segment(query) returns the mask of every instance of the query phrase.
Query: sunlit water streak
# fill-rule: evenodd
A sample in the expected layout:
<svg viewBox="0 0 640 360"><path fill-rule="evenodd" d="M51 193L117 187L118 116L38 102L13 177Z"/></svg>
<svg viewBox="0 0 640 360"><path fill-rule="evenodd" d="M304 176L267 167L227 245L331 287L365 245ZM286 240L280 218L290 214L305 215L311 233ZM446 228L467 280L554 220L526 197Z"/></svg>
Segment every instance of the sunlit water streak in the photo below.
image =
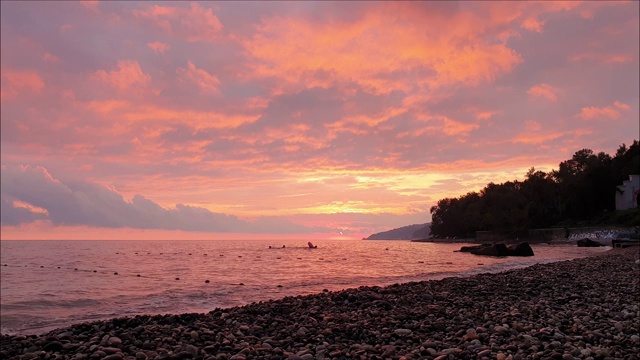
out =
<svg viewBox="0 0 640 360"><path fill-rule="evenodd" d="M524 258L496 258L453 252L465 244L414 243L406 241L316 240L317 249L306 249L306 241L283 240L279 241L254 240L204 241L4 241L0 242L0 324L2 333L21 334L35 334L76 323L131 315L200 312L290 296L317 293L325 289L332 291L362 286L382 286L397 283L501 271L530 265L581 257L605 248L578 248L574 246L532 245L536 256Z"/></svg>

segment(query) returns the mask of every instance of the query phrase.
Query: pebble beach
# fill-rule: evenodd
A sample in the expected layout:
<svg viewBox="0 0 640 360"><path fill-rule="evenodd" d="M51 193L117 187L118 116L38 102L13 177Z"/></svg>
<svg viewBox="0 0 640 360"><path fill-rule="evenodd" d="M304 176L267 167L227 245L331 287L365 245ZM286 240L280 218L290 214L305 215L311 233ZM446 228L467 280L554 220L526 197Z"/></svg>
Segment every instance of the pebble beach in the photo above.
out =
<svg viewBox="0 0 640 360"><path fill-rule="evenodd" d="M640 247L624 249L616 249L585 258L538 265L506 272L400 284L384 287L364 287L250 304L246 306L213 310L205 314L139 316L80 324L38 335L1 335L0 359L104 359L108 360L183 359L560 359L640 359Z"/></svg>

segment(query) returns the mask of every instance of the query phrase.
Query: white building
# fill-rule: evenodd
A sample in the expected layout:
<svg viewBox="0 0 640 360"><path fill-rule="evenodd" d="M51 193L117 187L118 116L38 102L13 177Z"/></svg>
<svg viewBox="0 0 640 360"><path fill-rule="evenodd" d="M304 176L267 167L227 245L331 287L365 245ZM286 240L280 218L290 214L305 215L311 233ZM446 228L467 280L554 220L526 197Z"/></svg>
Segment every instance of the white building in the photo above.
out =
<svg viewBox="0 0 640 360"><path fill-rule="evenodd" d="M617 186L616 197L616 210L624 210L638 207L638 198L640 195L640 175L630 175L629 180L623 181L622 185Z"/></svg>

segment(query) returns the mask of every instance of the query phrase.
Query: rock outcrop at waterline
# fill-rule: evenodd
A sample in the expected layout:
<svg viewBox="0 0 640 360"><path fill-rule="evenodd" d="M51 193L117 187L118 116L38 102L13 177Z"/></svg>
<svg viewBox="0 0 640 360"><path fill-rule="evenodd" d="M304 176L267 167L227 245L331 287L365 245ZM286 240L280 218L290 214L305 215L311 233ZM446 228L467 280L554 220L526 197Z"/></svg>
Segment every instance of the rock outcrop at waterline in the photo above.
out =
<svg viewBox="0 0 640 360"><path fill-rule="evenodd" d="M592 240L588 238L584 238L576 241L578 247L599 247L604 246L604 245L596 241Z"/></svg>
<svg viewBox="0 0 640 360"><path fill-rule="evenodd" d="M533 250L527 242L523 242L518 244L506 245L502 243L492 244L482 244L474 246L463 246L458 252L468 252L476 255L495 256L534 256Z"/></svg>
<svg viewBox="0 0 640 360"><path fill-rule="evenodd" d="M367 287L307 296L292 297L227 309L216 309L207 314L139 316L76 325L37 336L1 336L0 359L101 359L116 360L189 359L408 359L638 359L640 340L638 325L640 321L640 281L637 275L640 264L638 248L612 250L602 255L568 261L546 264L494 274L392 285L388 287Z"/></svg>

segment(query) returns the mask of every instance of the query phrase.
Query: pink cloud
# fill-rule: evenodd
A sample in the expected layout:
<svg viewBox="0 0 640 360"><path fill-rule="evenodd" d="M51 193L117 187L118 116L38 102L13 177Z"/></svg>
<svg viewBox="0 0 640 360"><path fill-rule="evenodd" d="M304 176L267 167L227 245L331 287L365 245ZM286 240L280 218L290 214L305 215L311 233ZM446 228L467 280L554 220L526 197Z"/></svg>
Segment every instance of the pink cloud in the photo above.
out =
<svg viewBox="0 0 640 360"><path fill-rule="evenodd" d="M218 88L220 84L219 79L215 76L210 74L205 70L197 67L189 60L187 68L179 68L175 71L181 79L191 82L195 84L204 92L219 94L220 92Z"/></svg>
<svg viewBox="0 0 640 360"><path fill-rule="evenodd" d="M530 31L541 33L543 28L544 23L545 22L533 17L532 17L525 19L522 23L522 27Z"/></svg>
<svg viewBox="0 0 640 360"><path fill-rule="evenodd" d="M11 98L23 92L35 93L39 93L45 88L45 83L39 73L33 70L2 70L2 99Z"/></svg>
<svg viewBox="0 0 640 360"><path fill-rule="evenodd" d="M441 14L416 11L417 7L406 4L376 3L366 9L364 14L352 22L317 23L294 17L265 18L254 36L243 41L243 45L252 60L250 77L278 78L282 87L286 88L292 85L311 87L327 87L345 82L353 82L366 91L377 94L386 94L396 90L406 92L419 88L435 89L454 84L469 86L491 81L501 74L507 73L522 60L519 55L503 43L487 40L479 30L482 20L470 12L460 12L453 15L456 19L447 19Z"/></svg>
<svg viewBox="0 0 640 360"><path fill-rule="evenodd" d="M530 131L539 131L542 127L540 123L541 122L539 122L532 120L525 120L525 130Z"/></svg>
<svg viewBox="0 0 640 360"><path fill-rule="evenodd" d="M67 23L64 24L60 26L60 30L62 33L66 33L71 31L75 29L75 25Z"/></svg>
<svg viewBox="0 0 640 360"><path fill-rule="evenodd" d="M151 42L147 43L147 47L148 47L152 50L157 53L162 54L169 50L170 49L170 45L169 44L158 41L153 41L155 42Z"/></svg>
<svg viewBox="0 0 640 360"><path fill-rule="evenodd" d="M559 89L548 84L544 83L533 86L527 92L529 95L537 97L542 97L547 99L553 102L557 101L558 97Z"/></svg>
<svg viewBox="0 0 640 360"><path fill-rule="evenodd" d="M595 120L604 118L611 119L620 119L622 111L628 111L630 108L630 106L626 104L619 101L615 101L613 105L611 105L604 107L586 107L582 108L580 113L577 116L585 120Z"/></svg>
<svg viewBox="0 0 640 360"><path fill-rule="evenodd" d="M104 70L99 70L94 74L93 78L99 81L106 82L119 89L125 90L133 86L144 85L148 84L152 78L143 72L138 62L134 60L120 60L118 63L118 70L113 70L108 72Z"/></svg>
<svg viewBox="0 0 640 360"><path fill-rule="evenodd" d="M607 64L628 63L634 61L634 56L630 55L622 54L614 54L592 53L581 53L579 54L575 54L570 57L570 61L581 61L585 60L599 62Z"/></svg>
<svg viewBox="0 0 640 360"><path fill-rule="evenodd" d="M213 10L201 7L199 3L190 3L190 8L154 5L150 6L143 10L134 10L133 13L136 17L148 20L168 34L184 38L191 42L200 42L215 41L219 39L219 34L223 27Z"/></svg>
<svg viewBox="0 0 640 360"><path fill-rule="evenodd" d="M478 124L469 124L447 118L443 118L443 126L442 131L446 134L451 136L458 135L468 135L472 131L480 127Z"/></svg>
<svg viewBox="0 0 640 360"><path fill-rule="evenodd" d="M488 111L476 111L475 114L476 119L481 120L487 120L496 115L502 114L501 113L501 111L492 111L486 110Z"/></svg>
<svg viewBox="0 0 640 360"><path fill-rule="evenodd" d="M622 110L629 110L632 108L627 104L623 103L619 101L615 101L614 104L615 107Z"/></svg>
<svg viewBox="0 0 640 360"><path fill-rule="evenodd" d="M45 62L56 63L60 62L60 59L56 56L48 52L45 52L43 55L43 59Z"/></svg>
<svg viewBox="0 0 640 360"><path fill-rule="evenodd" d="M98 12L99 10L98 8L99 4L99 0L81 0L80 3L81 5L90 10L94 12Z"/></svg>

